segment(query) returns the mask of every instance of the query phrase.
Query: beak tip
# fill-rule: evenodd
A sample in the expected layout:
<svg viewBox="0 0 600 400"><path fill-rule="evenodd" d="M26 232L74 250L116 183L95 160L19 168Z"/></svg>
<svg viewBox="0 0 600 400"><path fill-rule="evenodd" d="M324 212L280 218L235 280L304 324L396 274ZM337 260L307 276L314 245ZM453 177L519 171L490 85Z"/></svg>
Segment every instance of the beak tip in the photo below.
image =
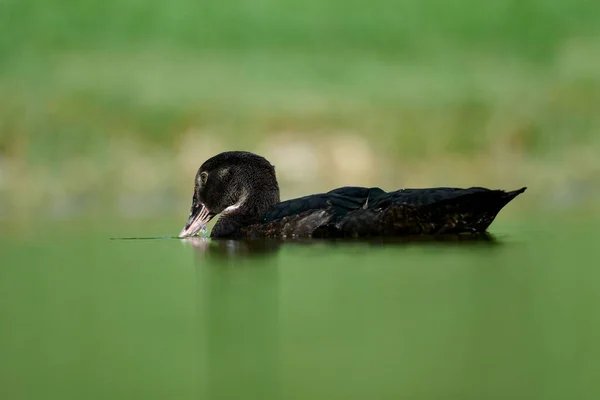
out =
<svg viewBox="0 0 600 400"><path fill-rule="evenodd" d="M185 224L183 228L180 232L178 236L180 238L185 238L194 236L200 233L206 233L207 230L206 225L212 217L205 206L204 205L198 210L194 208L190 214L188 221Z"/></svg>

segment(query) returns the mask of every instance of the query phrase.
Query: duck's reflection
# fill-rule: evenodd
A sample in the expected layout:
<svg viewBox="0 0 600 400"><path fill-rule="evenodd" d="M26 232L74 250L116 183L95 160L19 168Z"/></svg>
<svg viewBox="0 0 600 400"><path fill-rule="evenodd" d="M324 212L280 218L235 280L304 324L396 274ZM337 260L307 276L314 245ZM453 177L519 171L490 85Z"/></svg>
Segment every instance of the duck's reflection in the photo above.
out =
<svg viewBox="0 0 600 400"><path fill-rule="evenodd" d="M186 241L193 246L196 265L196 285L195 289L197 318L197 342L198 398L215 399L229 399L242 398L255 399L284 398L278 391L278 385L282 380L280 362L282 358L280 340L282 329L280 308L283 302L281 295L281 268L268 268L277 265L279 261L273 258L280 246L278 242L259 240L219 240L204 238L194 238Z"/></svg>
<svg viewBox="0 0 600 400"><path fill-rule="evenodd" d="M275 256L281 247L284 241L272 239L252 239L230 240L222 240L197 237L182 239L185 243L189 244L196 250L197 254L203 257L228 258L259 256L257 257Z"/></svg>
<svg viewBox="0 0 600 400"><path fill-rule="evenodd" d="M256 239L222 240L197 237L186 238L182 240L194 248L198 256L205 258L209 257L218 258L229 258L268 257L276 255L284 246L300 246L323 245L335 247L348 246L390 246L425 245L458 246L497 245L502 243L495 237L487 232L480 234L456 234L434 235L420 235L400 237L379 237L351 239Z"/></svg>
<svg viewBox="0 0 600 400"><path fill-rule="evenodd" d="M454 234L432 235L414 235L393 237L373 238L367 240L370 244L388 245L425 244L434 244L454 246L463 244L466 245L497 245L501 243L495 236L487 232L481 233L468 233Z"/></svg>

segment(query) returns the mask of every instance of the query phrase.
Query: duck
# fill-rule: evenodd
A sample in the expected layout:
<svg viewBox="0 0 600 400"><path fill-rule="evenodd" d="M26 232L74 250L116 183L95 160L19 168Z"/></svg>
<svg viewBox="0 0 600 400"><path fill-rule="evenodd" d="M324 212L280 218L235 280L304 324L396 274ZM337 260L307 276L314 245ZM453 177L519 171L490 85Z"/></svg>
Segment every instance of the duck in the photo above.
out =
<svg viewBox="0 0 600 400"><path fill-rule="evenodd" d="M246 151L226 151L211 157L202 164L195 175L191 208L185 225L179 234L180 238L195 237L206 231L207 224L216 216L220 216L208 235L212 239L269 238L338 238L399 237L411 235L474 234L485 233L500 211L517 196L525 191L526 187L510 191L474 187L466 188L443 187L425 188L408 188L387 192L378 187L343 186L330 191L282 201L274 166L265 157Z"/></svg>

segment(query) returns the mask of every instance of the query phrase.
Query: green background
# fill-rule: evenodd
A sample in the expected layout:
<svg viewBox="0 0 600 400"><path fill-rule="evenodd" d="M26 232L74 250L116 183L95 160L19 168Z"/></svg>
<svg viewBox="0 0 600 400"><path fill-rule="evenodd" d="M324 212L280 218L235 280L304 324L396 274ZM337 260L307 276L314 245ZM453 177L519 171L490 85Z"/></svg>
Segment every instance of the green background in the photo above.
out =
<svg viewBox="0 0 600 400"><path fill-rule="evenodd" d="M598 234L600 187L600 3L589 1L473 0L272 1L0 0L0 398L5 399L394 399L596 399L600 393L596 380L599 351ZM201 162L224 149L257 151L275 164L284 199L347 185L379 186L385 188L480 185L511 190L527 185L530 189L506 207L491 227L496 243L285 243L265 253L251 253L243 243L200 243L201 248L175 240L109 240L113 238L176 235L187 218L194 174Z"/></svg>

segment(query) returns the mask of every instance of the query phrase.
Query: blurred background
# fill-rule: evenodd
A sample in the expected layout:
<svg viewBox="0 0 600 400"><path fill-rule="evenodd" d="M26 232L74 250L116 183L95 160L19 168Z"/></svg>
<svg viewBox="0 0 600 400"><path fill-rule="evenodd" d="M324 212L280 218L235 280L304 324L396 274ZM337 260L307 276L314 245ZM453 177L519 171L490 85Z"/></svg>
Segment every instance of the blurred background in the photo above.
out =
<svg viewBox="0 0 600 400"><path fill-rule="evenodd" d="M598 399L600 249L596 240L600 217L600 2L587 0L221 0L0 0L0 398L5 399L362 399ZM188 216L195 172L206 159L225 150L247 150L261 154L275 164L284 199L347 185L377 186L390 190L404 187L471 186L512 189L528 186L529 190L505 208L489 230L498 241L474 243L312 243L293 242L257 250L234 243L198 240L197 247L178 240L108 240L177 234Z"/></svg>
<svg viewBox="0 0 600 400"><path fill-rule="evenodd" d="M121 217L187 214L194 174L204 160L220 151L238 149L258 152L276 165L283 199L345 185L381 186L386 189L435 185L483 186L513 189L527 184L531 191L504 212L509 214L530 208L585 208L599 198L600 146L600 5L586 0L496 0L490 1L458 0L348 1L230 0L217 2L138 0L73 1L65 0L0 1L0 219L25 220L34 215L55 218L114 215Z"/></svg>

